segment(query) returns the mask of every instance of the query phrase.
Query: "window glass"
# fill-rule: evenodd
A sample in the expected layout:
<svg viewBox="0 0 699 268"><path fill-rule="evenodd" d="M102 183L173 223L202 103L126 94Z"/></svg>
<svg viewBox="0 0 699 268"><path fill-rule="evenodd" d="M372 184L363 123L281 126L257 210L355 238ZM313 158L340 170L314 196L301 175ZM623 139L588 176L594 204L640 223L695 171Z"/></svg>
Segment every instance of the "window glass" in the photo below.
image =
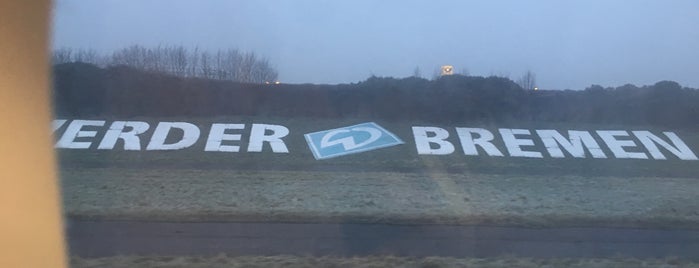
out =
<svg viewBox="0 0 699 268"><path fill-rule="evenodd" d="M293 266L398 266L593 267L692 266L699 255L699 120L699 78L696 74L699 42L699 1L438 1L88 1L58 0L54 4L52 57L55 147L59 157L63 206L73 267L130 266L206 267L222 265Z"/></svg>

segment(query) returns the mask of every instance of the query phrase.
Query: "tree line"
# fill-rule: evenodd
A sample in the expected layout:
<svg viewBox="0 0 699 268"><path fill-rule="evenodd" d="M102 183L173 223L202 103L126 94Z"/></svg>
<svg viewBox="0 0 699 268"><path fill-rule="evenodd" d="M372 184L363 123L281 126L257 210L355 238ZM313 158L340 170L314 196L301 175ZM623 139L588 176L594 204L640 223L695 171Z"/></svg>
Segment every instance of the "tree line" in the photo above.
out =
<svg viewBox="0 0 699 268"><path fill-rule="evenodd" d="M647 86L626 85L612 88L594 85L584 90L572 91L527 90L508 78L493 76L488 77L453 75L430 80L414 77L400 79L373 77L359 83L335 85L249 84L222 80L178 77L142 71L124 66L102 68L90 64L74 63L54 66L54 96L57 116L71 117L86 116L112 116L126 118L134 116L215 116L238 115L286 117L344 118L353 117L380 120L402 120L450 123L467 122L518 122L522 121L651 125L699 128L699 90L683 87L673 81L663 81Z"/></svg>
<svg viewBox="0 0 699 268"><path fill-rule="evenodd" d="M53 51L52 59L53 65L79 62L92 64L100 67L125 66L144 71L171 75L181 77L191 77L232 81L246 83L256 83L273 82L277 80L279 74L267 59L259 56L253 52L242 52L236 49L222 49L211 52L197 48L189 49L183 46L159 46L150 48L137 45L123 48L106 55L101 54L93 50L64 48Z"/></svg>

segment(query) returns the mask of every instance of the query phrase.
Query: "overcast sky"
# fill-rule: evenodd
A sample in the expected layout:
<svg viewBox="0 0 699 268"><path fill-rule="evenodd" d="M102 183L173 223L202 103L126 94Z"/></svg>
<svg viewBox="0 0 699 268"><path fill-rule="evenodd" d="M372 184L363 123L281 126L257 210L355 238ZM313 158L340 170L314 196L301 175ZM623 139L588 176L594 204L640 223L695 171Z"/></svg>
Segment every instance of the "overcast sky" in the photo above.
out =
<svg viewBox="0 0 699 268"><path fill-rule="evenodd" d="M357 0L337 1L284 0L216 1L140 0L57 0L54 15L54 47L90 48L105 52L135 44L147 46L172 45L196 46L212 50L232 47L255 52L268 58L280 73L279 80L288 83L345 83L362 81L371 75L401 77L410 76L417 66L428 79L440 65L451 64L458 70L466 69L473 75L495 75L508 76L514 80L528 69L536 73L538 85L546 89L582 89L592 84L615 86L631 83L638 85L652 84L660 80L674 80L685 86L699 87L699 1L693 0L618 0L456 1Z"/></svg>

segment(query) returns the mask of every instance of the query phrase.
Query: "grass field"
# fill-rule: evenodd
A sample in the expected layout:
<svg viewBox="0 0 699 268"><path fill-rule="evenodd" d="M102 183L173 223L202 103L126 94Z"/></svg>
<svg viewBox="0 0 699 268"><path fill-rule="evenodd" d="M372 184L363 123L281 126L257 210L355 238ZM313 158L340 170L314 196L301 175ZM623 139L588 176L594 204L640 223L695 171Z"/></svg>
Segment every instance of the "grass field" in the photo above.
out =
<svg viewBox="0 0 699 268"><path fill-rule="evenodd" d="M586 159L533 159L508 157L466 156L459 150L453 127L483 127L495 132L497 128L604 130L614 129L629 130L674 131L693 149L699 148L699 133L694 130L660 129L647 126L549 125L541 123L503 123L498 125L464 122L443 125L426 122L377 122L403 139L407 144L364 153L317 161L308 149L302 134L370 121L366 119L322 120L299 118L222 117L209 119L191 118L130 118L150 122L152 127L159 121L183 121L197 124L202 130L202 137L193 147L180 151L59 150L64 208L67 215L75 217L114 219L185 220L205 221L210 220L318 221L483 224L554 226L643 226L696 228L699 224L699 165L697 161L681 161L666 153L668 160ZM208 128L213 123L264 123L285 125L292 132L285 140L290 154L272 154L269 147L262 153L211 153L203 150ZM458 149L454 154L442 156L417 155L410 126L438 126L452 131L450 139ZM531 149L546 153L543 145L535 138L536 145ZM96 140L100 140L105 131L99 131ZM504 145L498 140L496 144L503 151ZM247 135L243 135L242 144L247 144ZM150 137L153 129L143 135Z"/></svg>
<svg viewBox="0 0 699 268"><path fill-rule="evenodd" d="M69 216L106 219L176 220L197 221L223 220L234 221L357 222L467 224L485 224L539 226L596 226L671 227L696 228L699 217L699 179L640 177L629 183L629 178L611 177L550 176L526 176L483 174L452 174L440 173L418 174L378 172L317 172L289 171L171 170L101 168L87 169L65 170L63 193L66 212Z"/></svg>

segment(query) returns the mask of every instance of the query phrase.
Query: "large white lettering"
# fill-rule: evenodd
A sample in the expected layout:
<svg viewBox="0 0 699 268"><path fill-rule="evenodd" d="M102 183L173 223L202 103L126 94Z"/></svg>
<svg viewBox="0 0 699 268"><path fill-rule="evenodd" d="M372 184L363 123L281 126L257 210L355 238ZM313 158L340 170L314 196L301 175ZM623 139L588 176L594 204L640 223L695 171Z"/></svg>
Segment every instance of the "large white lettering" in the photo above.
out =
<svg viewBox="0 0 699 268"><path fill-rule="evenodd" d="M696 155L691 150L674 132L662 132L670 139L671 145L657 136L648 131L632 131L632 132L646 148L654 159L658 159L665 160L666 158L655 144L657 144L666 149L675 155L680 159L685 160L698 160Z"/></svg>
<svg viewBox="0 0 699 268"><path fill-rule="evenodd" d="M59 140L56 145L57 148L82 149L89 149L92 143L91 141L76 141L77 138L92 138L97 135L97 131L87 130L83 130L83 127L87 127L91 126L95 127L99 127L104 125L106 121L96 120L73 120L68 126L66 130L62 136Z"/></svg>
<svg viewBox="0 0 699 268"><path fill-rule="evenodd" d="M177 150L186 148L191 146L199 139L200 131L198 127L190 123L182 122L160 122L157 126L146 149L147 150ZM169 144L165 144L166 139L173 128L181 129L183 132L183 136L179 141Z"/></svg>
<svg viewBox="0 0 699 268"><path fill-rule="evenodd" d="M478 146L486 152L490 156L503 156L502 152L496 148L492 142L495 136L489 131L485 129L481 128L456 128L457 133L463 150L465 155L478 155L478 152L476 146ZM473 134L478 134L478 138L473 138Z"/></svg>
<svg viewBox="0 0 699 268"><path fill-rule="evenodd" d="M148 123L139 121L114 121L111 125L98 147L98 149L113 149L119 139L123 140L124 144L124 150L141 150L141 144L138 135L147 131L150 127ZM128 127L132 128L128 131L124 130Z"/></svg>
<svg viewBox="0 0 699 268"><path fill-rule="evenodd" d="M236 145L222 145L223 141L240 141L242 136L241 134L229 134L224 132L227 130L243 130L246 126L243 124L212 124L205 148L205 151L232 152L239 152L240 146Z"/></svg>
<svg viewBox="0 0 699 268"><path fill-rule="evenodd" d="M53 120L52 123L52 132L55 132L57 130L67 122L67 120Z"/></svg>
<svg viewBox="0 0 699 268"><path fill-rule="evenodd" d="M597 131L597 133L607 145L612 152L616 158L641 159L647 159L647 155L642 152L629 152L624 149L624 147L637 147L636 143L632 140L620 140L616 137L629 137L628 131L616 130L611 130L609 131Z"/></svg>
<svg viewBox="0 0 699 268"><path fill-rule="evenodd" d="M263 146L265 142L269 143L274 153L287 153L289 152L286 146L282 140L282 138L288 135L290 131L286 127L278 125L257 124L253 124L250 136L250 140L248 146L248 152L262 152ZM271 135L266 135L267 130L271 131Z"/></svg>
<svg viewBox="0 0 699 268"><path fill-rule="evenodd" d="M585 148L589 151L593 158L606 158L606 156L600 147L589 132L585 131L568 130L568 138L566 138L557 131L555 130L536 130L536 132L542 141L548 152L553 158L564 158L565 156L559 145L574 157L579 158L585 158Z"/></svg>
<svg viewBox="0 0 699 268"><path fill-rule="evenodd" d="M450 142L445 139L449 137L449 132L444 129L436 127L412 127L415 142L418 154L445 155L450 154L454 152L454 146ZM437 148L432 148L432 144L437 145ZM432 134L432 136L428 136L428 132Z"/></svg>
<svg viewBox="0 0 699 268"><path fill-rule="evenodd" d="M527 139L517 138L516 135L531 135L530 131L525 129L498 129L501 135L509 154L515 157L520 157L541 158L543 157L540 152L528 151L523 150L521 146L533 146L534 144L533 140Z"/></svg>
<svg viewBox="0 0 699 268"><path fill-rule="evenodd" d="M483 128L455 127L456 134L464 155L476 156L483 152L489 156L504 156L504 150L513 157L543 158L544 150L551 158L589 158L649 159L666 160L668 152L681 160L699 160L697 156L687 144L674 132L665 132L661 135L644 130L631 131L617 130L606 130L590 131L570 130L566 132L552 129L533 130L501 128L496 132ZM191 147L198 142L201 132L196 125L185 122L161 122L157 124L149 141L145 135L150 129L149 123L141 121L113 121L107 129L104 120L76 120L56 119L51 122L52 130L58 138L55 148L82 149L94 149L93 144L98 142L95 138L102 137L95 149L110 150L117 148L117 143L123 142L123 150L143 150L142 142L147 143L145 150L177 150ZM213 123L210 128L207 139L203 145L205 152L239 152L247 147L247 152L263 152L266 146L274 153L289 153L289 149L283 140L291 133L287 126L268 124L225 124ZM414 126L412 130L417 153L421 155L448 155L454 153L456 144L449 141L451 131L440 127ZM334 138L330 136L320 144L342 144L345 149L357 145L353 137ZM373 142L379 138L370 138L368 142ZM536 140L537 135L541 142Z"/></svg>

